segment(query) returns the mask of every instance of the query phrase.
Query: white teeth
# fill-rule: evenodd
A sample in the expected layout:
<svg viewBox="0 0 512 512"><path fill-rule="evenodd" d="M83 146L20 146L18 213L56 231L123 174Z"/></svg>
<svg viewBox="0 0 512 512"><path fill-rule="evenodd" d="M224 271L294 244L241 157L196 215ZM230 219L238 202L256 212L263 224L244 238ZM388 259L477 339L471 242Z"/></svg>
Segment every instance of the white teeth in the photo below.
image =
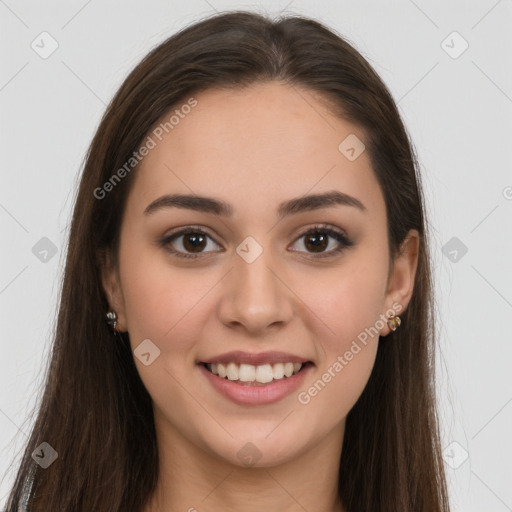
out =
<svg viewBox="0 0 512 512"><path fill-rule="evenodd" d="M302 368L303 364L289 362L285 363L265 364L256 366L248 364L238 364L231 362L227 364L217 363L207 364L208 369L213 373L223 378L227 378L233 381L249 382L268 383L274 380L279 380L285 377L290 377L298 372Z"/></svg>
<svg viewBox="0 0 512 512"><path fill-rule="evenodd" d="M227 375L226 366L220 363L218 364L217 365L217 370L216 372L213 370L213 366L215 365L211 365L212 367L212 371L213 373L218 373L218 374L221 378L225 378Z"/></svg>
<svg viewBox="0 0 512 512"><path fill-rule="evenodd" d="M241 364L239 367L238 376L238 380L245 382L250 382L255 380L256 376L256 369L254 366L246 364Z"/></svg>
<svg viewBox="0 0 512 512"><path fill-rule="evenodd" d="M255 376L255 380L258 382L263 383L267 383L272 381L274 377L273 374L273 370L271 365L269 364L264 364L266 365L261 365L256 367Z"/></svg>
<svg viewBox="0 0 512 512"><path fill-rule="evenodd" d="M284 376L284 367L283 363L277 363L273 365L273 371L274 379L282 379Z"/></svg>
<svg viewBox="0 0 512 512"><path fill-rule="evenodd" d="M230 380L238 380L239 378L239 374L238 367L239 366L234 363L228 363L228 364L226 368L227 378Z"/></svg>

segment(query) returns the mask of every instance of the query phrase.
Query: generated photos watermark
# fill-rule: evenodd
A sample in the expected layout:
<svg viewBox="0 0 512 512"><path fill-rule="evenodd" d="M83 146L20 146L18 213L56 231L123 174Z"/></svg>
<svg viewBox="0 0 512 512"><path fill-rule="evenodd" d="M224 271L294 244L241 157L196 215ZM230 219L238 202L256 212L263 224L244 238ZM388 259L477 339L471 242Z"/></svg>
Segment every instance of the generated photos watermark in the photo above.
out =
<svg viewBox="0 0 512 512"><path fill-rule="evenodd" d="M191 111L198 103L196 99L192 97L179 108L175 109L167 121L160 123L157 127L152 130L151 134L147 136L144 143L139 147L138 151L133 152L132 156L100 187L95 188L93 192L94 197L99 200L103 199L145 158L158 144L163 139L164 135L170 133Z"/></svg>
<svg viewBox="0 0 512 512"><path fill-rule="evenodd" d="M388 318L399 313L402 309L401 304L395 302L390 309L386 310L386 314L380 314L379 319L375 322L373 326L366 328L358 334L357 338L352 341L349 349L345 351L343 355L338 355L336 359L327 369L316 382L305 391L299 392L298 397L299 403L306 405L325 388L327 384L333 380L354 358L367 344L369 339L379 335L379 331L385 326Z"/></svg>

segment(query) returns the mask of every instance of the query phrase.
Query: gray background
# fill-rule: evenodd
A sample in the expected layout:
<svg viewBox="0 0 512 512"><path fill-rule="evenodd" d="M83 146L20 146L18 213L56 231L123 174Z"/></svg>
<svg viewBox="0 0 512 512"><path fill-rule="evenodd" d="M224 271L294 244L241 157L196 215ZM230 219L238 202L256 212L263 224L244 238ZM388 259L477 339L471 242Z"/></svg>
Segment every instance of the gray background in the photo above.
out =
<svg viewBox="0 0 512 512"><path fill-rule="evenodd" d="M454 511L502 512L512 509L512 445L511 319L512 315L512 186L511 159L512 77L510 59L512 52L512 4L510 0L461 2L394 1L292 1L251 3L218 0L125 2L90 0L51 2L0 0L0 63L1 156L0 221L1 231L0 300L1 316L0 413L0 507L3 503L13 476L7 465L22 447L31 424L29 416L41 387L51 337L65 253L67 229L80 165L107 102L127 74L150 49L171 34L210 12L244 8L275 14L282 10L311 16L326 23L350 40L377 70L391 90L418 151L432 229L436 285L438 293L438 329L442 352L438 366L444 453ZM39 35L46 30L59 46L47 59L39 54L52 48L50 37Z"/></svg>

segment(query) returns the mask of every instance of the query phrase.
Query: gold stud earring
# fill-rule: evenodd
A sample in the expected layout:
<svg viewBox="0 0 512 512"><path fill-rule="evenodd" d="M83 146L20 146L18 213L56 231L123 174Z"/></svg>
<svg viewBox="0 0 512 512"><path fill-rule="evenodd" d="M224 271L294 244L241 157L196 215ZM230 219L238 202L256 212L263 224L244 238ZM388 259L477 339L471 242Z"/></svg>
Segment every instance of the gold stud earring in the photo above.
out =
<svg viewBox="0 0 512 512"><path fill-rule="evenodd" d="M387 321L388 325L392 331L396 331L397 329L401 324L401 320L399 316L395 316L393 313L392 315Z"/></svg>

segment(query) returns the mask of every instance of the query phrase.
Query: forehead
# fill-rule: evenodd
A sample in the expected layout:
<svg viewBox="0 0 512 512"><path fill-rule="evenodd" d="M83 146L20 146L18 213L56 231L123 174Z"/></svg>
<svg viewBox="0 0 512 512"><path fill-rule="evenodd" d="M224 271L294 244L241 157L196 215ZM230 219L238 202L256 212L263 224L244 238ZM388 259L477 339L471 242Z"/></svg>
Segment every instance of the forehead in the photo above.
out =
<svg viewBox="0 0 512 512"><path fill-rule="evenodd" d="M214 196L232 203L235 210L254 207L251 213L268 209L271 203L280 203L283 199L335 189L357 197L369 208L383 208L383 199L372 169L369 154L365 150L354 160L350 160L340 149L340 143L346 140L364 143L365 135L360 128L333 114L316 92L281 83L271 82L234 89L211 89L192 96L197 103L193 108L181 108L190 98L177 105L156 124L160 129L156 138L154 129L148 134L155 143L135 172L135 180L130 195L138 210L142 211L148 202L163 194L175 192ZM178 110L171 124L163 125Z"/></svg>

